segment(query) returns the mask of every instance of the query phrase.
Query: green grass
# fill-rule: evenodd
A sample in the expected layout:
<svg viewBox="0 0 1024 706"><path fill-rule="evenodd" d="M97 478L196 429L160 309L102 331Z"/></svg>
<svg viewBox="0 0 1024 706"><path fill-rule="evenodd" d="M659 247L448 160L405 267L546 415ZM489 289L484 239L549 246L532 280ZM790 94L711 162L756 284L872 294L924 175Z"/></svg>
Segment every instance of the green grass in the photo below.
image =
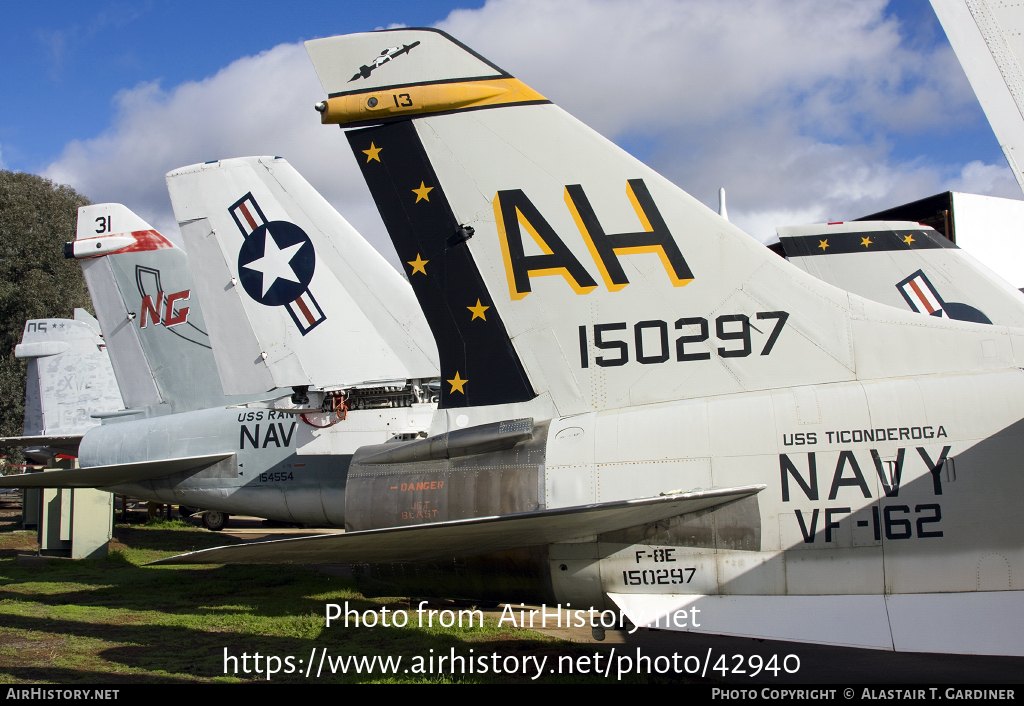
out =
<svg viewBox="0 0 1024 706"><path fill-rule="evenodd" d="M149 517L144 525L148 528L165 529L195 529L195 527L184 520L180 519L169 520L159 517Z"/></svg>
<svg viewBox="0 0 1024 706"><path fill-rule="evenodd" d="M453 647L462 656L486 654L548 656L549 663L559 655L590 653L589 647L554 640L538 633L498 626L492 617L483 628L415 628L416 610L405 598L363 598L353 581L299 566L143 566L156 559L225 543L231 539L177 521L117 526L109 555L99 560L55 560L33 564L17 561L16 552L34 547L34 534L18 531L17 506L0 507L0 683L174 683L264 680L255 674L224 675L224 649L237 658L244 653L293 657L296 673L273 675L273 682L530 682L528 677L503 675L389 674L341 674L304 677L305 664L315 649L316 662L325 647L329 656L403 656L403 670L415 656L448 655ZM405 609L410 617L410 627L346 628L336 623L325 628L325 603L345 603L358 610Z"/></svg>

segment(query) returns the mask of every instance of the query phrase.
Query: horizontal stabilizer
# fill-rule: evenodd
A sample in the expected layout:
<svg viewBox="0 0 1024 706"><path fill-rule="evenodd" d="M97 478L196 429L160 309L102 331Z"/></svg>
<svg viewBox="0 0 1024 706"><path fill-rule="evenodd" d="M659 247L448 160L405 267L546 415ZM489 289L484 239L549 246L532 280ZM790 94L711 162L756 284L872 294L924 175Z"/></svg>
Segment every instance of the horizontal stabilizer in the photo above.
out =
<svg viewBox="0 0 1024 706"><path fill-rule="evenodd" d="M63 450L71 450L76 452L84 434L70 434L66 435L33 435L9 437L0 437L0 447L22 447L43 446L54 447Z"/></svg>
<svg viewBox="0 0 1024 706"><path fill-rule="evenodd" d="M107 487L124 483L141 481L187 471L199 470L231 457L231 452L213 455L199 456L63 470L44 471L3 477L3 484L8 487L37 488L79 487L83 488L100 487Z"/></svg>
<svg viewBox="0 0 1024 706"><path fill-rule="evenodd" d="M158 564L386 563L479 555L522 547L550 544L653 522L731 502L756 494L766 487L762 484L725 489L701 490L661 497L436 523L219 547L176 556L154 562Z"/></svg>

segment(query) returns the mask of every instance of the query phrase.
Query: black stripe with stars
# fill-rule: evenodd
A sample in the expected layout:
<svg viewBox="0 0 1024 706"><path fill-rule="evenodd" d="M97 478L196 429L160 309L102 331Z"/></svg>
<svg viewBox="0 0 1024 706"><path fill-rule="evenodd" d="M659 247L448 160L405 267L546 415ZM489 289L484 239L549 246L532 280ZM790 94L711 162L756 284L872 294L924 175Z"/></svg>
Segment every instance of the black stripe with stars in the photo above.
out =
<svg viewBox="0 0 1024 706"><path fill-rule="evenodd" d="M528 401L536 396L468 248L457 235L460 229L411 121L406 121L346 132L350 145L411 283L437 343L441 369L441 408L479 406Z"/></svg>
<svg viewBox="0 0 1024 706"><path fill-rule="evenodd" d="M917 230L904 230L890 231L881 231L835 233L781 238L786 256L795 257L866 252L953 248L958 247L944 237L933 231Z"/></svg>

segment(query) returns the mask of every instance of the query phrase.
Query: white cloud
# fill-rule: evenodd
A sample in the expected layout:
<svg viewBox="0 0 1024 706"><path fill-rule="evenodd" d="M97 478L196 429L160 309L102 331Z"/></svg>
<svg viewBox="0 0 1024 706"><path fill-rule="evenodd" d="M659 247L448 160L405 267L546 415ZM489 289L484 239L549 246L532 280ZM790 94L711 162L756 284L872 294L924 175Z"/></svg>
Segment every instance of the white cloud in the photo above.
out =
<svg viewBox="0 0 1024 706"><path fill-rule="evenodd" d="M1007 198L1020 198L1021 190L1008 166L1002 165L988 165L976 160L964 166L959 176L949 181L948 186L949 190L971 193L978 193Z"/></svg>
<svg viewBox="0 0 1024 706"><path fill-rule="evenodd" d="M974 95L947 44L925 50L908 47L896 18L886 15L884 0L823 3L813 0L721 0L715 4L691 0L633 2L504 0L477 10L457 10L439 25L610 138L619 142L708 205L716 208L718 186L728 188L731 219L762 240L772 237L775 226L798 222L780 219L840 220L860 216L941 191L955 181L986 193L1020 197L999 179L977 178L1001 170L998 164L960 176L961 166L924 158L901 162L890 157L895 140L927 130L953 130L978 116Z"/></svg>
<svg viewBox="0 0 1024 706"><path fill-rule="evenodd" d="M176 239L177 231L163 175L175 168L212 159L256 155L276 155L284 157L381 251L398 261L341 130L321 125L313 106L324 94L302 45L288 43L253 57L243 57L204 81L185 83L165 91L158 83L145 83L116 95L117 115L111 128L93 139L68 143L60 158L44 170L45 176L59 183L69 183L95 202L122 202L156 227Z"/></svg>
<svg viewBox="0 0 1024 706"><path fill-rule="evenodd" d="M817 0L720 0L712 4L698 0L619 2L584 0L554 3L536 0L490 2L480 10L457 10L439 25L606 134L617 134L623 130L654 127L674 129L751 111L799 109L798 122L832 134L849 134L852 122L867 119L891 126L921 126L949 120L971 97L969 86L955 67L956 59L948 48L922 54L902 46L897 20L884 16L885 0L822 3Z"/></svg>
<svg viewBox="0 0 1024 706"><path fill-rule="evenodd" d="M817 0L721 0L715 3L692 0L624 2L605 0L491 0L480 10L456 10L438 25L610 137L715 209L719 185L728 188L731 219L757 237L767 240L777 225L857 217L950 188L1019 197L1002 165L948 164L934 157L894 160L891 147L904 136L968 123L979 115L972 94L948 46L923 50L909 46L882 0L822 3ZM167 88L152 82L118 94L116 120L106 132L88 140L69 143L60 158L45 170L48 178L71 184L94 200L121 201L170 234L176 233L162 176L172 168L210 159L257 154L283 155L393 262L397 260L341 130L321 126L311 106L324 95L301 45L282 45L256 56L241 58L208 79Z"/></svg>

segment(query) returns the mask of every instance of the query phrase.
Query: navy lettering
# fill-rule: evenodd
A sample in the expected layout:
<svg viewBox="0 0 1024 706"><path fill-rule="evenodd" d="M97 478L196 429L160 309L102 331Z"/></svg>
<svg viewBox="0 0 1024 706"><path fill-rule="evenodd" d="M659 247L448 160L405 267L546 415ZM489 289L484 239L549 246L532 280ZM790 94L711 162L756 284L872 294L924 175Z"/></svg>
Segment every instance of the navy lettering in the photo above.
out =
<svg viewBox="0 0 1024 706"><path fill-rule="evenodd" d="M883 462L880 458L877 451L872 448L871 453L877 474L883 486L884 492L887 497L897 497L900 490L902 470L905 452L905 448L898 448L895 462L886 462L891 463L895 466L894 471L890 465L890 474L883 469Z"/></svg>
<svg viewBox="0 0 1024 706"><path fill-rule="evenodd" d="M836 499L839 487L844 486L856 486L860 488L865 498L871 498L872 496L854 455L852 451L841 451L838 460L829 496L829 500ZM854 478L842 478L843 474L847 465L851 467L854 474Z"/></svg>
<svg viewBox="0 0 1024 706"><path fill-rule="evenodd" d="M951 448L950 446L944 446L937 461L933 464L926 450L922 447L917 447L919 454L931 473L933 481L933 490L935 495L941 495L942 491L940 474L942 467L947 455Z"/></svg>
<svg viewBox="0 0 1024 706"><path fill-rule="evenodd" d="M255 427L255 435L250 434L248 427L244 425L240 427L240 449L244 449L245 440L247 437L254 448L259 448L258 438L259 440L259 427L258 423Z"/></svg>
<svg viewBox="0 0 1024 706"><path fill-rule="evenodd" d="M782 499L784 503L790 501L789 484L789 474L791 473L807 498L814 501L818 500L818 481L816 471L816 461L814 452L809 452L808 455L810 485L804 479L786 454L780 454L780 465L782 492Z"/></svg>
<svg viewBox="0 0 1024 706"><path fill-rule="evenodd" d="M272 441L279 449L281 445L278 437L277 432L273 424L270 424L263 442L263 448L266 448L272 439Z"/></svg>

